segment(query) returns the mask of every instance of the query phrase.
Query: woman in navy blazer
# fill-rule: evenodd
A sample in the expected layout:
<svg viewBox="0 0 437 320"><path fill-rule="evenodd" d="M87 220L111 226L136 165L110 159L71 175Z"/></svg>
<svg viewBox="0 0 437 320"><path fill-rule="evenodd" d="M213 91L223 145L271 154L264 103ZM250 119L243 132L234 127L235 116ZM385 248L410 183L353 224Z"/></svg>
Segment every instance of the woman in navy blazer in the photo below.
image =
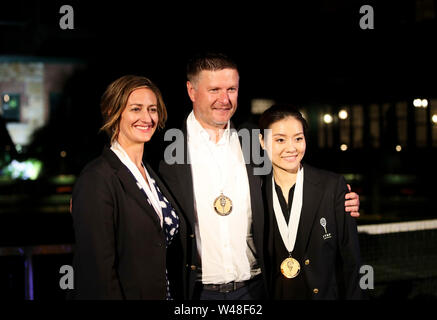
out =
<svg viewBox="0 0 437 320"><path fill-rule="evenodd" d="M104 121L103 129L108 133L111 139L111 148L106 147L101 156L90 163L84 168L74 188L72 202L72 211L76 242L74 260L74 276L75 282L74 299L176 299L182 297L185 247L181 239L185 238L185 223L182 217L177 215L178 208L160 179L147 163L143 162L144 144L151 139L156 129L164 126L167 114L159 89L148 78L136 76L124 76L110 84L102 97L101 108Z"/></svg>
<svg viewBox="0 0 437 320"><path fill-rule="evenodd" d="M355 219L345 212L344 199L348 189L343 177L334 173L317 169L301 162L305 153L307 124L299 111L291 106L275 105L264 112L259 121L261 130L260 143L271 159L273 169L272 174L265 177L263 189L268 215L268 222L267 267L269 271L269 290L272 299L362 299L362 292L359 286L360 253Z"/></svg>

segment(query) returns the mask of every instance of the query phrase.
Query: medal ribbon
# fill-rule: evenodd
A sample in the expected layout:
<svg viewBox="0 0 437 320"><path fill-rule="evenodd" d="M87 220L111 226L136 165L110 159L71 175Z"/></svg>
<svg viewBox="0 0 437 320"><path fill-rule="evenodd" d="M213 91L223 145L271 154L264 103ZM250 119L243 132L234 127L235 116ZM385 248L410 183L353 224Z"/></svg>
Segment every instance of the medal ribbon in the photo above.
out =
<svg viewBox="0 0 437 320"><path fill-rule="evenodd" d="M292 206L291 208L289 222L287 227L284 215L282 211L276 191L274 179L274 175L272 173L273 204L273 207L276 218L277 223L283 242L287 250L290 254L294 249L297 233L301 212L303 200L303 166L298 171L296 180Z"/></svg>

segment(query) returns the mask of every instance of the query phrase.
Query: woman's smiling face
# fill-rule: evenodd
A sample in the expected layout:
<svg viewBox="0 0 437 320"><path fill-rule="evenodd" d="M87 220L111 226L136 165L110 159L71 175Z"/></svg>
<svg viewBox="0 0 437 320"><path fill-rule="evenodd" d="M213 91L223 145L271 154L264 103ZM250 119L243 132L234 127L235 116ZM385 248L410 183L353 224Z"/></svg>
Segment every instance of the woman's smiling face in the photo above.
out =
<svg viewBox="0 0 437 320"><path fill-rule="evenodd" d="M260 142L265 150L267 150L268 155L272 162L273 168L281 169L293 173L297 173L306 150L306 142L304 134L304 130L301 121L291 116L287 117L275 122L270 125L271 132L266 135L264 140Z"/></svg>
<svg viewBox="0 0 437 320"><path fill-rule="evenodd" d="M121 115L120 126L120 131L118 137L118 141L121 143L126 143L129 145L137 143L144 143L150 140L156 130L159 119L157 103L157 98L153 91L147 88L141 88L133 90L128 99L125 109Z"/></svg>

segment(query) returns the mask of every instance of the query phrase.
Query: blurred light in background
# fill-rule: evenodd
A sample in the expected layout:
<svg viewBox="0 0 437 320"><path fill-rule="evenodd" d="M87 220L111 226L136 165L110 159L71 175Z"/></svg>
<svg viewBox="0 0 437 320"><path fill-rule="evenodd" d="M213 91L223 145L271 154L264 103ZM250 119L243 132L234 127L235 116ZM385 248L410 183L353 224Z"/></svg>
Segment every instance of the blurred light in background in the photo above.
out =
<svg viewBox="0 0 437 320"><path fill-rule="evenodd" d="M348 148L349 147L345 144L342 144L340 147L341 151L346 151Z"/></svg>
<svg viewBox="0 0 437 320"><path fill-rule="evenodd" d="M432 117L432 122L436 124L437 124L437 114L434 114Z"/></svg>
<svg viewBox="0 0 437 320"><path fill-rule="evenodd" d="M426 108L428 105L428 100L426 99L422 99L416 98L418 99L414 99L413 104L416 108L420 108L421 107Z"/></svg>
<svg viewBox="0 0 437 320"><path fill-rule="evenodd" d="M340 110L338 114L339 118L343 120L347 119L348 115L347 111L345 110Z"/></svg>
<svg viewBox="0 0 437 320"><path fill-rule="evenodd" d="M67 154L66 151L61 151L60 154L61 157L64 158L68 155Z"/></svg>
<svg viewBox="0 0 437 320"><path fill-rule="evenodd" d="M54 184L61 185L72 184L76 181L76 177L73 175L68 175L63 174L55 176L51 178L50 177L50 182Z"/></svg>
<svg viewBox="0 0 437 320"><path fill-rule="evenodd" d="M397 145L395 149L396 149L397 152L400 152L402 149L401 145Z"/></svg>
<svg viewBox="0 0 437 320"><path fill-rule="evenodd" d="M329 114L325 114L323 117L323 121L327 124L328 124L332 123L333 119L331 115Z"/></svg>
<svg viewBox="0 0 437 320"><path fill-rule="evenodd" d="M13 179L29 180L36 180L41 172L42 166L42 162L36 159L30 159L20 162L21 161L14 160L2 170L3 175L7 176Z"/></svg>
<svg viewBox="0 0 437 320"><path fill-rule="evenodd" d="M254 114L261 114L275 103L275 101L274 100L266 99L252 99L251 102L251 113Z"/></svg>

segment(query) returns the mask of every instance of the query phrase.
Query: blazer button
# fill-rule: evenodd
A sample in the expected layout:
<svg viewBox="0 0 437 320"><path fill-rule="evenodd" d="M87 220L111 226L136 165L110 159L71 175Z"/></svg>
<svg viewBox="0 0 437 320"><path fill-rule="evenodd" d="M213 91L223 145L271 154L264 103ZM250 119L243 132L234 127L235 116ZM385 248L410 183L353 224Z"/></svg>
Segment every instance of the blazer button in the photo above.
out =
<svg viewBox="0 0 437 320"><path fill-rule="evenodd" d="M192 238L194 238L196 236L193 234L188 235Z"/></svg>
<svg viewBox="0 0 437 320"><path fill-rule="evenodd" d="M310 260L308 259L307 260L306 259L304 263L306 264L304 265L309 265L310 264Z"/></svg>
<svg viewBox="0 0 437 320"><path fill-rule="evenodd" d="M313 290L314 294L317 294L319 292L318 288L314 288Z"/></svg>
<svg viewBox="0 0 437 320"><path fill-rule="evenodd" d="M195 265L191 265L190 269L191 267L191 270L195 271L193 270L196 270L196 266Z"/></svg>

